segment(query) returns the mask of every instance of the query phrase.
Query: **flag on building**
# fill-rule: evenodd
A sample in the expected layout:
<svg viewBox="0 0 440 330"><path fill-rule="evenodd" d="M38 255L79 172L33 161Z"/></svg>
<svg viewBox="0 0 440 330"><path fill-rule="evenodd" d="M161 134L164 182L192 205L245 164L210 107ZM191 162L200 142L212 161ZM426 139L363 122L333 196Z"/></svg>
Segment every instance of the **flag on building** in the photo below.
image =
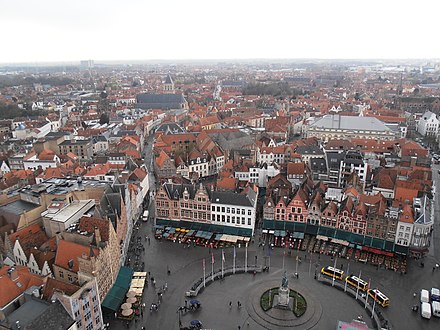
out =
<svg viewBox="0 0 440 330"><path fill-rule="evenodd" d="M215 262L214 258L214 254L212 252L212 264L216 263Z"/></svg>

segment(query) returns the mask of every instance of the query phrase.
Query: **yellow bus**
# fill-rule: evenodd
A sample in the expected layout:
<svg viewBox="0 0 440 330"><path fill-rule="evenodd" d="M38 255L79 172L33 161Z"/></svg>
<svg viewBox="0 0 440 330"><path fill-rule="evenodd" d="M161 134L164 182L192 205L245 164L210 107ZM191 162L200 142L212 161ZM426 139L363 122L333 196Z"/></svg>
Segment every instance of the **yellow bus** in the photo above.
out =
<svg viewBox="0 0 440 330"><path fill-rule="evenodd" d="M368 288L368 283L360 278L356 276L352 275L346 277L346 282L357 289L358 288L363 291L365 292Z"/></svg>
<svg viewBox="0 0 440 330"><path fill-rule="evenodd" d="M368 291L368 295L374 299L379 304L383 307L385 307L389 306L390 302L388 297L387 297L381 292L376 288L374 289L369 289Z"/></svg>
<svg viewBox="0 0 440 330"><path fill-rule="evenodd" d="M344 275L344 273L342 270L329 266L325 267L323 267L321 271L322 274L329 276L336 279L342 280Z"/></svg>

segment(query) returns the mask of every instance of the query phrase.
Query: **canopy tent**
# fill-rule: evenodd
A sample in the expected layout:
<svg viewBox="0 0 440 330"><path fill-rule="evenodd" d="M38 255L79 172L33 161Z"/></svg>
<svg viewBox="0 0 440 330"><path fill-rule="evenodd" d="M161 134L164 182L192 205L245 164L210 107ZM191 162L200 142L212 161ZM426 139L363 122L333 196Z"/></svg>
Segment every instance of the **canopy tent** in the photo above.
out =
<svg viewBox="0 0 440 330"><path fill-rule="evenodd" d="M131 280L133 274L133 270L127 267L121 267L115 282L113 286L109 291L106 296L101 305L105 308L115 312L118 310L125 298L125 296L130 286Z"/></svg>
<svg viewBox="0 0 440 330"><path fill-rule="evenodd" d="M133 279L131 283L131 287L135 288L139 288L143 289L145 285L145 279Z"/></svg>

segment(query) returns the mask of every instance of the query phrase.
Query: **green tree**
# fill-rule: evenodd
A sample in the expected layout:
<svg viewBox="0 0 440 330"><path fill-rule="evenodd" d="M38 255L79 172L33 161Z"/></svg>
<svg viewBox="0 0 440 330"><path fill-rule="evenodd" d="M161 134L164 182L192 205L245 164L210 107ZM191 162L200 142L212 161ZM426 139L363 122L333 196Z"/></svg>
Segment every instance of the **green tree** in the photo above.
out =
<svg viewBox="0 0 440 330"><path fill-rule="evenodd" d="M109 115L107 113L103 112L100 117L99 123L102 125L104 124L108 124L109 122Z"/></svg>

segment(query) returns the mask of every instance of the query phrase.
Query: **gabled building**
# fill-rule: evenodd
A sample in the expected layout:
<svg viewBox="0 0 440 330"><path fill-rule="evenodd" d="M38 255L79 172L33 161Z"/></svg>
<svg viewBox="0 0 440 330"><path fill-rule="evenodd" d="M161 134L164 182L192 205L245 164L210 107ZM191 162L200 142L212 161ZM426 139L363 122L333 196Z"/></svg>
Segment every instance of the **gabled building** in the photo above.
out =
<svg viewBox="0 0 440 330"><path fill-rule="evenodd" d="M404 246L409 246L411 242L411 238L413 234L414 222L414 214L411 205L405 204L399 218L397 226L395 242L396 244Z"/></svg>
<svg viewBox="0 0 440 330"><path fill-rule="evenodd" d="M28 267L31 273L43 276L52 276L52 272L51 268L55 258L55 253L49 249L42 246L49 240L49 238L39 224L35 224L25 228L5 237L5 244L8 248L8 254L11 255L17 265L26 266Z"/></svg>
<svg viewBox="0 0 440 330"><path fill-rule="evenodd" d="M435 137L438 135L440 122L435 114L429 111L426 111L419 120L418 124L417 125L417 132L421 134L423 136L428 136Z"/></svg>
<svg viewBox="0 0 440 330"><path fill-rule="evenodd" d="M24 293L29 289L33 287L38 290L43 284L43 278L37 274L32 274L28 268L24 266L5 266L0 269L0 321L2 321L15 310L24 302Z"/></svg>
<svg viewBox="0 0 440 330"><path fill-rule="evenodd" d="M158 157L156 157L154 163L154 167L155 173L158 178L168 178L172 177L176 175L177 169L174 162L168 155L165 151L161 151ZM179 162L178 167L179 167L183 164ZM180 171L184 168L179 168Z"/></svg>

